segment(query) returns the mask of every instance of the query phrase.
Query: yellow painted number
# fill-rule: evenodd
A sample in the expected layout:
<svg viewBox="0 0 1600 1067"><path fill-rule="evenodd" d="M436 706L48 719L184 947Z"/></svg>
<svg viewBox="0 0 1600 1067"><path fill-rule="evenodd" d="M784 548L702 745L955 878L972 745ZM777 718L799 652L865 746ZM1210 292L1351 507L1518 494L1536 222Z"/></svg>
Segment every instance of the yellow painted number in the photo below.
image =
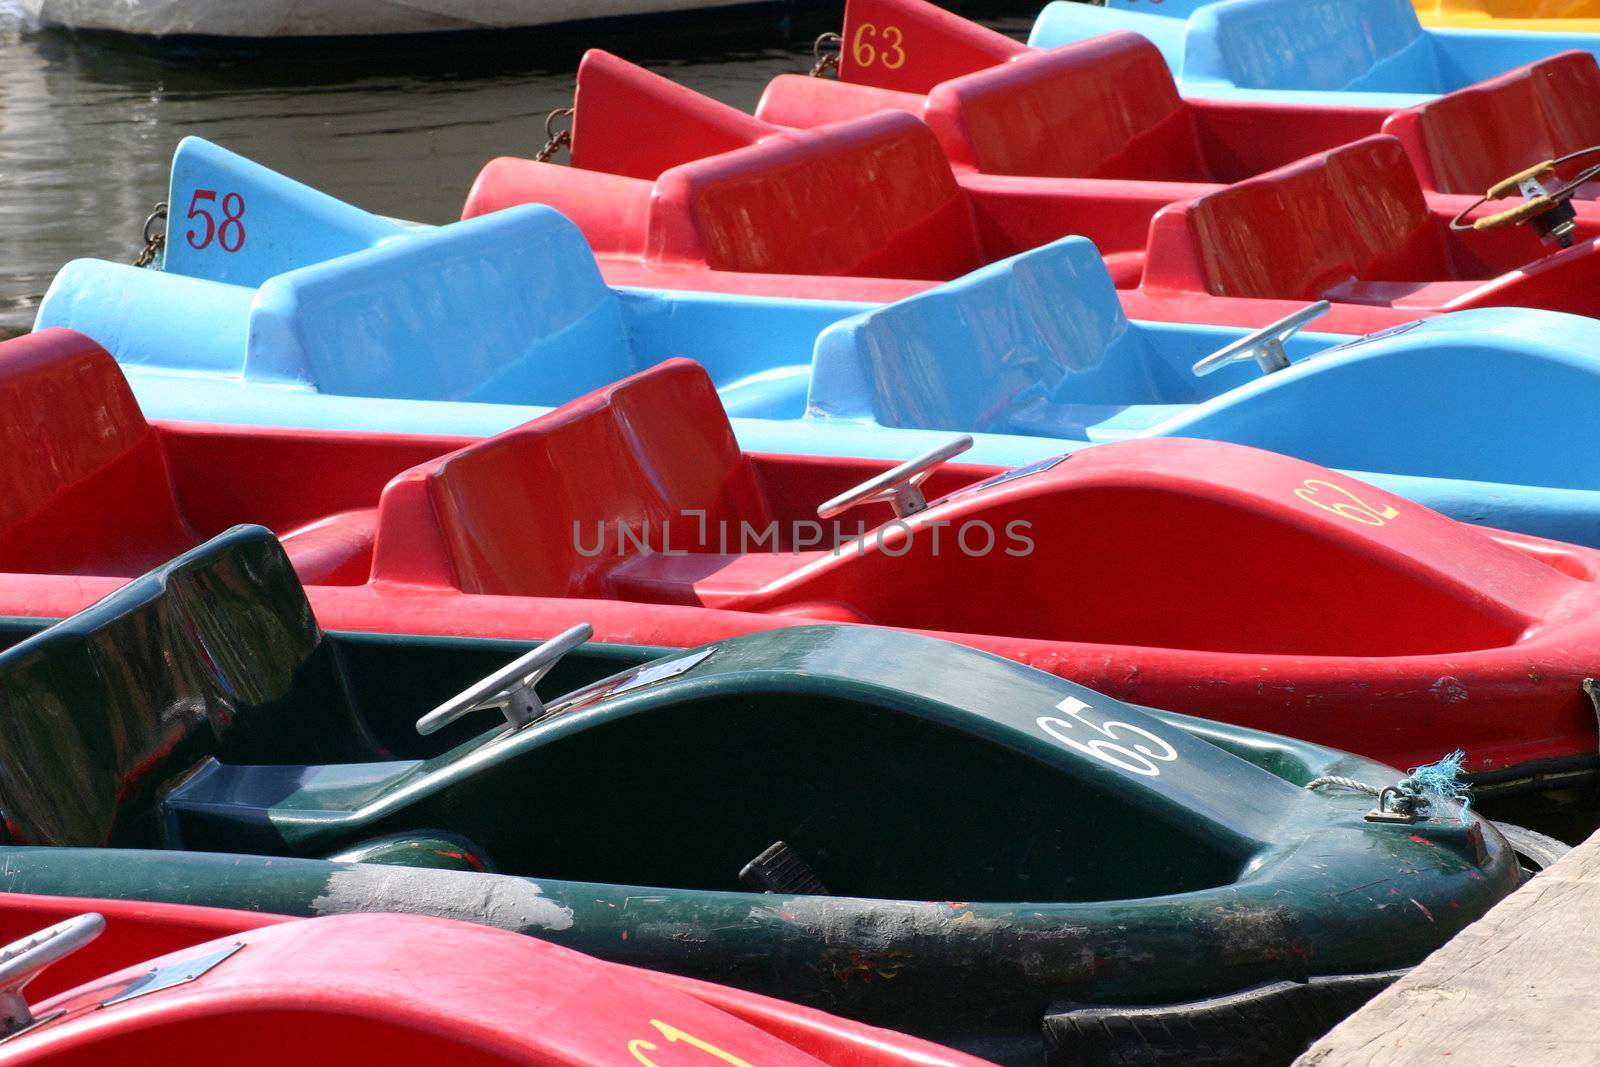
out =
<svg viewBox="0 0 1600 1067"><path fill-rule="evenodd" d="M1302 486L1296 489L1294 495L1307 503L1359 523L1380 528L1399 515L1399 511L1391 505L1375 507L1362 500L1347 489L1323 479L1306 479ZM1324 490L1335 499L1321 499Z"/></svg>
<svg viewBox="0 0 1600 1067"><path fill-rule="evenodd" d="M661 1021L652 1019L649 1023L657 1029L665 1040L670 1043L683 1042L714 1058L734 1067L753 1067L749 1063L711 1044ZM657 1044L645 1039L636 1039L628 1042L628 1049L637 1061L645 1067L660 1067L644 1053L657 1051Z"/></svg>
<svg viewBox="0 0 1600 1067"><path fill-rule="evenodd" d="M903 47L903 32L893 25L883 27L881 31L872 22L864 22L857 29L851 45L851 55L854 62L860 67L870 67L876 62L887 70L896 70L904 65L906 54Z"/></svg>

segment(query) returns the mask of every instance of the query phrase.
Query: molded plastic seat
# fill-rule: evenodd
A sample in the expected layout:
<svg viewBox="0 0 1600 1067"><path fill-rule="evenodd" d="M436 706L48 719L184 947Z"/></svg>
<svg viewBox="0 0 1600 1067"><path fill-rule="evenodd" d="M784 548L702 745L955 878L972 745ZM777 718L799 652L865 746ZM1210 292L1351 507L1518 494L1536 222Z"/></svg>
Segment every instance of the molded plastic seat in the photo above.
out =
<svg viewBox="0 0 1600 1067"><path fill-rule="evenodd" d="M1150 256L1144 281L1146 289L1205 291L1220 296L1332 301L1416 310L1419 314L1486 306L1521 306L1588 314L1600 311L1593 282L1600 274L1593 222L1579 228L1576 246L1549 255L1529 230L1519 227L1492 233L1453 233L1447 224L1453 210L1428 205L1401 144L1393 137L1379 135L1162 211L1152 225Z"/></svg>
<svg viewBox="0 0 1600 1067"><path fill-rule="evenodd" d="M147 422L114 359L90 339L66 330L49 330L8 342L0 368L0 445L10 460L0 466L0 568L16 572L134 576L202 541L176 492L160 439ZM370 559L375 511L368 508L347 511L284 533L285 546L308 582L360 582Z"/></svg>
<svg viewBox="0 0 1600 1067"><path fill-rule="evenodd" d="M590 173L521 159L497 158L480 173L462 214L466 219L533 200L553 205L577 222L598 254L637 254L650 264L701 264L713 270L762 273L942 279L970 271L985 260L970 207L930 129L909 115L887 112L812 130L774 133L745 147L670 167L653 181L614 175L589 182Z"/></svg>
<svg viewBox="0 0 1600 1067"><path fill-rule="evenodd" d="M1128 405L1184 404L1201 398L1204 386L1182 365L1163 365L1123 314L1114 288L1091 243L1075 237L985 268L961 280L834 325L819 339L808 408L815 417L871 418L888 426L994 433L1046 433L1060 437L1087 436L1089 427Z"/></svg>
<svg viewBox="0 0 1600 1067"><path fill-rule="evenodd" d="M1570 48L1597 52L1600 35L1547 36L1423 29L1409 0L1218 0L1214 3L1153 6L1136 0L1122 0L1104 8L1054 0L1039 14L1029 44L1047 48L1122 28L1144 33L1160 46L1186 95L1251 99L1284 99L1396 107L1410 106Z"/></svg>
<svg viewBox="0 0 1600 1067"><path fill-rule="evenodd" d="M211 755L255 762L335 760L373 751L289 560L268 530L240 527L130 583L72 619L0 653L0 672L6 679L6 715L0 718L0 808L12 843L102 846L152 840L154 789Z"/></svg>
<svg viewBox="0 0 1600 1067"><path fill-rule="evenodd" d="M1383 129L1405 144L1424 190L1479 196L1509 175L1578 150L1600 145L1600 109L1593 103L1600 98L1600 66L1592 54L1572 50L1390 116Z"/></svg>
<svg viewBox="0 0 1600 1067"><path fill-rule="evenodd" d="M416 563L415 537L437 538L452 571L447 579L465 592L525 596L606 596L607 571L626 563L619 527L627 527L651 552L708 552L718 541L718 532L746 524L763 531L773 519L747 458L736 444L716 393L702 368L680 359L592 394L534 422L401 475L383 493L374 577L401 580ZM603 524L574 524L575 519L604 516Z"/></svg>

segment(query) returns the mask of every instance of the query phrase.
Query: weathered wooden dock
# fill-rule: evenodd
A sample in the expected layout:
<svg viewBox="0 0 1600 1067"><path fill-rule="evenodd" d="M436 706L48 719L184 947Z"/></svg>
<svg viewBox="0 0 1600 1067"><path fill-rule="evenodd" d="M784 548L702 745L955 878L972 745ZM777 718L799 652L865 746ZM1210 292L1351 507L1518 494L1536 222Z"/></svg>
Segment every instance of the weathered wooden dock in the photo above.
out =
<svg viewBox="0 0 1600 1067"><path fill-rule="evenodd" d="M1600 1063L1600 837L1598 833L1508 898L1318 1042L1296 1062L1296 1067L1398 1067L1415 1064L1498 1067L1573 1066Z"/></svg>

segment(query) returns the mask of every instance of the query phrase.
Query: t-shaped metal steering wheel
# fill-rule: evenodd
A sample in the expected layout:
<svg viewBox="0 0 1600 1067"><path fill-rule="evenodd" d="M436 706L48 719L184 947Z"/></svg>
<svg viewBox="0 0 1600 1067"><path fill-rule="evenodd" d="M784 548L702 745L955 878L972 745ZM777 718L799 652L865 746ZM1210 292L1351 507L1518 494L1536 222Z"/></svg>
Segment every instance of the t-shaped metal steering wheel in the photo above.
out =
<svg viewBox="0 0 1600 1067"><path fill-rule="evenodd" d="M1284 343L1311 321L1327 313L1332 305L1323 299L1307 306L1275 322L1236 341L1196 362L1191 369L1196 376L1205 376L1230 364L1254 358L1265 375L1290 367L1290 361L1284 349Z"/></svg>
<svg viewBox="0 0 1600 1067"><path fill-rule="evenodd" d="M971 448L974 443L972 436L962 435L869 480L819 506L817 513L820 519L829 519L860 505L882 502L890 503L898 519L924 511L928 505L920 486L940 465Z"/></svg>
<svg viewBox="0 0 1600 1067"><path fill-rule="evenodd" d="M581 623L558 635L450 699L417 721L415 730L422 735L432 734L460 718L481 710L498 709L514 730L544 717L546 706L533 689L565 654L591 638L594 631L589 623Z"/></svg>
<svg viewBox="0 0 1600 1067"><path fill-rule="evenodd" d="M25 995L25 987L43 971L94 940L105 928L105 919L99 913L89 912L60 922L0 948L0 1037L8 1036L34 1025L35 1021Z"/></svg>

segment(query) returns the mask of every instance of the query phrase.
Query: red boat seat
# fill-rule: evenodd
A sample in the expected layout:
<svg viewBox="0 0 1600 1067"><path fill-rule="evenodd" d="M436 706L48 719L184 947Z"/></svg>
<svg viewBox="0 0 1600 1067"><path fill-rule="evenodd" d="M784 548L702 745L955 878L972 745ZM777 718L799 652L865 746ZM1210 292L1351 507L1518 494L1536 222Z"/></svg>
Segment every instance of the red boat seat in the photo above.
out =
<svg viewBox="0 0 1600 1067"><path fill-rule="evenodd" d="M1136 34L1118 32L1057 50L1021 54L1010 62L939 85L929 94L926 120L952 150L961 145L965 150L951 157L985 173L1169 181L1211 182L1191 113L1179 95L1162 55L1150 41Z"/></svg>
<svg viewBox="0 0 1600 1067"><path fill-rule="evenodd" d="M887 112L844 124L779 134L744 151L706 158L668 171L657 181L648 248L660 258L694 259L720 270L786 274L901 277L941 280L969 272L985 261L970 206L930 129L909 115Z"/></svg>
<svg viewBox="0 0 1600 1067"><path fill-rule="evenodd" d="M70 619L0 654L0 810L12 844L149 847L160 843L152 806L162 785L209 757L247 764L316 763L371 757L375 747L356 713L331 646L326 643L291 564L269 530L242 526L132 582ZM306 722L283 709L314 709L315 718Z"/></svg>
<svg viewBox="0 0 1600 1067"><path fill-rule="evenodd" d="M464 219L528 201L550 204L578 223L597 253L641 256L648 265L694 264L716 270L773 274L889 277L940 280L967 272L986 261L973 210L931 130L905 113L872 115L839 125L799 131L776 127L598 50L591 50L580 67L572 168L512 158L495 159L480 174L463 210Z"/></svg>
<svg viewBox="0 0 1600 1067"><path fill-rule="evenodd" d="M677 358L574 401L545 417L406 472L389 484L380 503L374 579L407 580L442 554L453 566L443 578L465 592L499 595L605 597L609 571L632 560L642 544L654 552L706 552L717 544L720 530L738 530L742 521L761 531L773 518L749 462L739 449L711 379L697 363ZM618 543L623 525L635 539Z"/></svg>
<svg viewBox="0 0 1600 1067"><path fill-rule="evenodd" d="M836 126L779 133L743 150L705 158L669 169L653 182L507 158L493 160L478 177L463 213L466 218L529 200L549 204L578 221L598 253L641 255L648 265L703 265L715 270L778 274L887 277L940 280L967 272L985 261L972 209L930 129L909 115L887 112Z"/></svg>
<svg viewBox="0 0 1600 1067"><path fill-rule="evenodd" d="M145 420L120 368L105 350L79 333L55 328L8 342L0 368L0 476L0 569L13 572L129 576L143 572L197 545L203 539L190 523L175 492L159 435ZM307 582L357 584L365 579L375 527L375 511L365 509L336 515L285 534L285 547Z"/></svg>
<svg viewBox="0 0 1600 1067"><path fill-rule="evenodd" d="M1540 162L1600 143L1600 66L1592 53L1571 50L1390 116L1383 131L1399 138L1408 148L1424 188L1443 193L1478 196L1509 175Z"/></svg>
<svg viewBox="0 0 1600 1067"><path fill-rule="evenodd" d="M795 75L780 76L765 91L757 115L777 124L812 127L817 113L840 119L884 107L905 110L923 119L934 130L951 162L987 174L1071 178L1105 178L1186 182L1216 182L1207 165L1190 107L1181 99L1162 55L1149 40L1134 33L1113 33L1050 50L1019 53L1009 61L940 83L923 96Z"/></svg>
<svg viewBox="0 0 1600 1067"><path fill-rule="evenodd" d="M1450 280L1456 275L1440 222L1430 211L1401 143L1393 137L1375 136L1194 200L1184 211L1206 291L1223 296L1315 300L1344 282L1408 282ZM1163 264L1153 248L1145 285L1159 284Z"/></svg>

